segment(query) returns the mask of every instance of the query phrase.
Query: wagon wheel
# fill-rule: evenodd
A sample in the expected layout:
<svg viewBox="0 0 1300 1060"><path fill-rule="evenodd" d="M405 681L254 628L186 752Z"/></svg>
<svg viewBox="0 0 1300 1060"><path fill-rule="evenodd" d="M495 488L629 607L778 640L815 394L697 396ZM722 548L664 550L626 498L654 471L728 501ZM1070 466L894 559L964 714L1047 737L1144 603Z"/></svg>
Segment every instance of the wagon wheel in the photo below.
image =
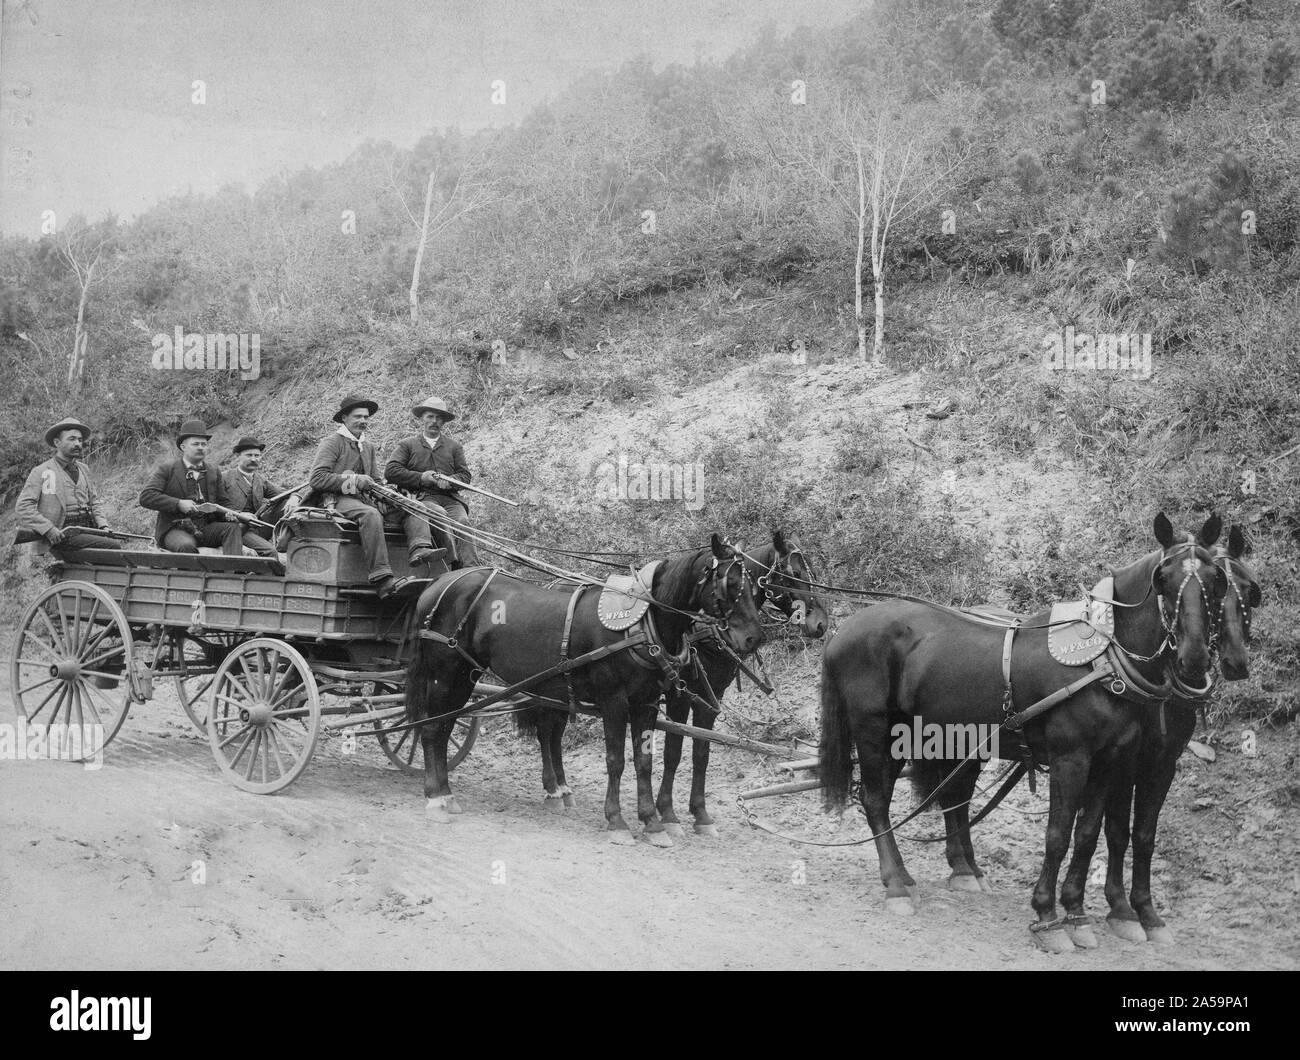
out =
<svg viewBox="0 0 1300 1060"><path fill-rule="evenodd" d="M256 638L239 645L220 663L208 700L207 732L218 765L237 787L257 794L270 794L287 786L304 770L311 757L320 731L320 697L315 679L304 657L286 642L268 638Z"/></svg>
<svg viewBox="0 0 1300 1060"><path fill-rule="evenodd" d="M382 727L397 724L396 720L389 719L377 724L375 733L379 744L390 761L404 773L411 776L423 775L423 760L420 753L419 729L410 729L388 736L380 731ZM448 771L454 769L468 754L479 734L480 720L477 716L462 716L457 718L448 741ZM383 691L394 692L401 690L394 686L384 686Z"/></svg>
<svg viewBox="0 0 1300 1060"><path fill-rule="evenodd" d="M49 740L58 731L58 746L51 745L48 753L78 761L96 757L113 738L125 720L133 695L130 671L133 643L130 628L118 604L100 586L72 580L45 589L24 612L15 640L11 671L13 696L17 712L28 724L63 725L63 730L46 730Z"/></svg>
<svg viewBox="0 0 1300 1060"><path fill-rule="evenodd" d="M207 697L216 677L215 672L205 672L189 676L177 676L173 678L176 694L181 706L198 731L206 737L207 731L206 717L208 709ZM208 634L202 640L188 636L180 636L182 658L185 665L205 670L217 667L239 640L238 634Z"/></svg>

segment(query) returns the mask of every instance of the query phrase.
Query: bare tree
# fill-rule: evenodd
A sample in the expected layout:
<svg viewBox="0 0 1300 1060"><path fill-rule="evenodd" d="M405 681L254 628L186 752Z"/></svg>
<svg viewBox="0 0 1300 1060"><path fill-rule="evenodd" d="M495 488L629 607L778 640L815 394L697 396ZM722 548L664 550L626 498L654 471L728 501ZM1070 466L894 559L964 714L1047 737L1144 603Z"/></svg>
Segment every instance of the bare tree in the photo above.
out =
<svg viewBox="0 0 1300 1060"><path fill-rule="evenodd" d="M485 205L495 181L480 180L484 150L480 148L458 168L453 184L442 196L442 201L435 213L433 206L440 177L446 168L435 161L431 166L424 183L423 208L419 220L408 203L392 157L388 159L389 182L408 219L419 233L409 292L410 318L413 327L419 324L420 316L419 290L424 257L430 237L436 236L457 221Z"/></svg>
<svg viewBox="0 0 1300 1060"><path fill-rule="evenodd" d="M95 225L88 225L76 218L55 238L59 255L71 269L79 287L79 300L72 347L68 356L67 377L70 386L76 387L84 373L88 335L85 325L85 314L92 287L112 273L120 263L122 254L118 237L116 220L110 217Z"/></svg>

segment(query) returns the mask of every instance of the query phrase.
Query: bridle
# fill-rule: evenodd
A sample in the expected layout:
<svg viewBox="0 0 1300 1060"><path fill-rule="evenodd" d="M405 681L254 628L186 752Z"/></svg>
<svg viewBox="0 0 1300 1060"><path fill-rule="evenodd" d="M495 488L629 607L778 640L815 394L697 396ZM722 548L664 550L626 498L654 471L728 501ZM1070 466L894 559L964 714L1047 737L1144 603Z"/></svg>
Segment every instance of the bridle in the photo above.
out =
<svg viewBox="0 0 1300 1060"><path fill-rule="evenodd" d="M801 549L797 546L790 548L783 554L774 545L772 562L766 565L766 569L756 580L757 588L763 591L764 599L760 607L769 604L790 618L801 603L805 615L809 607L809 601L796 594L790 583L794 581L811 582L811 571ZM796 555L804 562L805 576L798 575L792 570L790 559ZM763 563L751 557L747 557L756 564ZM790 579L780 581L775 579Z"/></svg>
<svg viewBox="0 0 1300 1060"><path fill-rule="evenodd" d="M1245 564L1231 556L1226 548L1217 545L1212 552L1215 564L1226 574L1227 589L1221 598L1215 624L1215 638L1217 643L1219 631L1226 617L1226 604L1229 591L1235 596L1242 621L1243 639L1248 646L1251 642L1251 606L1248 599L1242 595L1232 568L1234 562L1241 569L1243 577L1254 586L1255 581Z"/></svg>
<svg viewBox="0 0 1300 1060"><path fill-rule="evenodd" d="M700 616L715 625L719 633L729 630L729 621L744 594L748 593L752 596L754 591L750 583L749 574L741 554L733 551L732 557L720 562L716 555L711 557L711 562L696 582L697 586L708 588L700 595L708 598L708 603L701 599ZM727 591L727 582L732 570L739 563L741 576L739 590L734 596ZM711 605L716 611L710 610Z"/></svg>

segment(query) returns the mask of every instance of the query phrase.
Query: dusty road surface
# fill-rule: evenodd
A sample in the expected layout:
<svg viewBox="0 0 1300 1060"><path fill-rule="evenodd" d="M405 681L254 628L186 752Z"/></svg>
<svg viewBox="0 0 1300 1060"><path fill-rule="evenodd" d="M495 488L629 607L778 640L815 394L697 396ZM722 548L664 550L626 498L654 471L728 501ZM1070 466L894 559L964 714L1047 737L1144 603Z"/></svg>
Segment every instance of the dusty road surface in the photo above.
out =
<svg viewBox="0 0 1300 1060"><path fill-rule="evenodd" d="M884 912L871 846L832 850L795 846L746 827L735 806L734 793L772 778L769 765L746 753L716 750L709 789L722 834L711 840L688 834L668 850L610 846L602 831L603 762L594 722L580 722L569 757L578 806L562 815L542 809L536 752L495 721L452 779L466 813L447 826L425 822L420 779L402 776L366 741L346 756L337 737L323 744L304 776L279 796L247 795L228 784L169 694L135 709L97 771L62 762L0 762L0 965L5 968L911 968L1130 969L1296 967L1295 921L1228 879L1213 879L1223 863L1173 820L1173 845L1190 849L1186 863L1158 862L1157 887L1178 892L1171 921L1182 941L1173 949L1127 943L1099 930L1101 948L1057 957L1037 951L1026 930L1046 800L1022 791L980 843L995 894L950 893L940 849L907 844L905 853L922 889L920 915L902 920ZM813 795L763 805L784 827L822 838L864 835L862 820L850 814L839 827L819 812ZM0 721L14 721L6 687L0 690ZM624 778L625 810L633 817L631 776ZM1089 909L1098 914L1105 904L1094 886ZM935 832L939 819L927 816L918 832Z"/></svg>

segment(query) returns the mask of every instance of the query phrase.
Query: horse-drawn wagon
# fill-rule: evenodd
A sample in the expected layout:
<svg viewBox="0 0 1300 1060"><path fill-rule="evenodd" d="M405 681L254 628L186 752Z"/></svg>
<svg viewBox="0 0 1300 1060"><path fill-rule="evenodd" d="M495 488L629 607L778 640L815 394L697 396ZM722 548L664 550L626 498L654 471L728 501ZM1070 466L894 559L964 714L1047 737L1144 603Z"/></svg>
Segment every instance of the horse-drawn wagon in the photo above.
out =
<svg viewBox="0 0 1300 1060"><path fill-rule="evenodd" d="M367 584L367 570L354 523L322 509L300 509L284 524L289 531L284 559L143 551L87 550L67 553L52 568L54 582L28 605L15 635L11 674L14 699L20 717L78 745L76 757L93 758L118 734L132 703L151 700L158 682L170 680L183 709L198 730L208 736L219 768L240 788L259 793L277 792L304 770L323 730L353 728L376 735L387 756L406 772L417 773L414 738L391 739L382 734L382 722L403 713L404 652L413 631L411 594L381 600ZM453 734L451 766L462 760L474 742L480 722L461 718ZM389 544L396 575L409 575L403 539L394 534ZM425 569L427 578L447 571L440 552Z"/></svg>

